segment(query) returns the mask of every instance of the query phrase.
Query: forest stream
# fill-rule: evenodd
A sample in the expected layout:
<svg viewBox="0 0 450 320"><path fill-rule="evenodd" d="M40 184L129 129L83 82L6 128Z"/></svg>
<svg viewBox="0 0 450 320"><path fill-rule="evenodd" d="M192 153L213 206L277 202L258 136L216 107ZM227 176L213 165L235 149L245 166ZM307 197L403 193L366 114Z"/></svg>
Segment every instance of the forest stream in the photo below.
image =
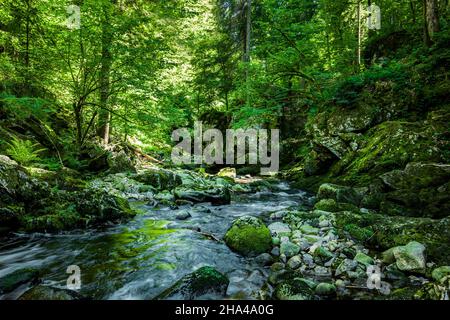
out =
<svg viewBox="0 0 450 320"><path fill-rule="evenodd" d="M233 197L231 204L218 206L206 204L185 205L175 209L168 207L153 208L149 205L136 202L131 206L141 209L141 213L127 223L98 230L78 231L56 235L39 233L29 234L15 234L1 241L0 254L0 279L17 270L28 268L40 268L43 282L54 287L65 288L67 279L66 268L70 265L78 265L81 269L82 288L80 294L96 299L151 299L185 275L205 265L212 266L229 277L230 283L227 290L227 298L255 299L267 278L269 270L257 264L253 258L246 258L232 251L221 240L229 227L235 219L245 215L257 216L267 221L271 212L278 211L303 204L307 205L311 199L305 192L290 188L287 183L280 183L274 187L277 191L268 191L237 195ZM15 299L28 289L27 284L6 295L0 296L0 299ZM187 210L192 217L182 220L175 218L182 216ZM202 298L218 298L212 296Z"/></svg>

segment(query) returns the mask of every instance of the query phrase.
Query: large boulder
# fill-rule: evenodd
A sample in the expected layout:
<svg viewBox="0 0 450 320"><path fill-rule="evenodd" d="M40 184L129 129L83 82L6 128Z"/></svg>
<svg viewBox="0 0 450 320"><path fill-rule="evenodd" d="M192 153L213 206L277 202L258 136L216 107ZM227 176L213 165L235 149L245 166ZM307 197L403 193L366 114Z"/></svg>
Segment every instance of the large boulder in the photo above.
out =
<svg viewBox="0 0 450 320"><path fill-rule="evenodd" d="M450 213L450 165L439 164L435 163L409 163L404 170L394 170L381 175L380 178L389 190L385 193L380 205L383 212L392 215L419 216L437 218L447 217Z"/></svg>
<svg viewBox="0 0 450 320"><path fill-rule="evenodd" d="M205 266L192 273L185 276L179 280L172 286L161 293L154 299L161 300L189 300L200 299L206 296L213 297L216 299L221 299L225 297L226 292L229 282L227 277L212 267Z"/></svg>
<svg viewBox="0 0 450 320"><path fill-rule="evenodd" d="M151 186L160 191L167 190L171 190L181 185L183 182L180 176L172 171L158 168L151 168L153 169L148 169L141 171L137 174L133 176L133 179L140 182Z"/></svg>
<svg viewBox="0 0 450 320"><path fill-rule="evenodd" d="M348 203L353 204L357 206L359 205L361 201L363 196L361 193L350 187L340 186L335 184L325 183L320 186L317 195L317 199L321 200L322 199L332 199L338 202Z"/></svg>
<svg viewBox="0 0 450 320"><path fill-rule="evenodd" d="M266 227L262 221L255 217L249 216L244 216L235 221L225 235L224 239L227 245L235 251L244 255L257 255L269 251L272 245L272 240L270 230Z"/></svg>
<svg viewBox="0 0 450 320"><path fill-rule="evenodd" d="M229 188L225 186L218 186L216 187L198 188L184 187L180 187L176 188L173 192L175 199L180 200L185 200L190 201L196 203L210 202L214 205L223 205L231 203L231 196Z"/></svg>

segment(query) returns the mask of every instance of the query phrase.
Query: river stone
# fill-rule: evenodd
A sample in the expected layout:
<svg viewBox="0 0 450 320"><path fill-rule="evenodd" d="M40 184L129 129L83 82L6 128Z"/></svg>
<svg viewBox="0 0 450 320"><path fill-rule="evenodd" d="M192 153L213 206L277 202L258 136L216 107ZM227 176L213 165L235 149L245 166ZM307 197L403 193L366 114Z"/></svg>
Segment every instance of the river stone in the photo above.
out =
<svg viewBox="0 0 450 320"><path fill-rule="evenodd" d="M302 264L302 260L301 256L297 255L295 255L288 260L287 265L288 267L292 269L296 269Z"/></svg>
<svg viewBox="0 0 450 320"><path fill-rule="evenodd" d="M318 234L319 231L320 230L307 224L304 225L302 225L299 229L302 233L310 235L314 235Z"/></svg>
<svg viewBox="0 0 450 320"><path fill-rule="evenodd" d="M450 266L442 266L438 268L437 268L432 271L432 278L439 282L444 278L450 276Z"/></svg>
<svg viewBox="0 0 450 320"><path fill-rule="evenodd" d="M84 300L83 296L82 296L75 291L65 289L61 289L47 286L40 285L30 289L20 296L18 300Z"/></svg>
<svg viewBox="0 0 450 320"><path fill-rule="evenodd" d="M224 239L226 243L230 248L243 255L252 256L260 254L269 251L272 246L272 238L269 230L260 219L250 216L244 216L234 221L230 229L226 233Z"/></svg>
<svg viewBox="0 0 450 320"><path fill-rule="evenodd" d="M321 246L315 249L313 254L317 257L320 257L321 259L328 260L332 259L334 256L330 251L325 248Z"/></svg>
<svg viewBox="0 0 450 320"><path fill-rule="evenodd" d="M361 252L358 252L354 258L354 260L366 266L373 265L374 265L374 260L369 256Z"/></svg>
<svg viewBox="0 0 450 320"><path fill-rule="evenodd" d="M276 262L272 264L270 268L272 272L273 271L274 272L283 270L285 268L285 264L281 262Z"/></svg>
<svg viewBox="0 0 450 320"><path fill-rule="evenodd" d="M258 255L255 259L256 262L261 265L265 266L270 265L273 261L273 257L268 253L263 253L259 255Z"/></svg>
<svg viewBox="0 0 450 320"><path fill-rule="evenodd" d="M358 264L356 261L349 259L345 259L337 268L335 272L335 275L338 276L342 274L348 273L353 271L357 268Z"/></svg>
<svg viewBox="0 0 450 320"><path fill-rule="evenodd" d="M283 254L288 258L293 256L299 253L300 249L301 248L297 245L289 241L281 243L280 248L280 253Z"/></svg>
<svg viewBox="0 0 450 320"><path fill-rule="evenodd" d="M281 222L275 222L271 224L268 227L270 231L273 236L285 236L290 234L291 230L289 226L288 225Z"/></svg>
<svg viewBox="0 0 450 320"><path fill-rule="evenodd" d="M282 300L313 300L314 298L313 294L313 290L304 282L299 279L290 280L284 281L278 284L275 289L274 294L275 298Z"/></svg>
<svg viewBox="0 0 450 320"><path fill-rule="evenodd" d="M154 299L159 300L191 300L199 298L205 295L211 295L222 298L225 296L229 282L227 277L212 267L208 266L205 266L188 275L184 276L169 288L165 290Z"/></svg>
<svg viewBox="0 0 450 320"><path fill-rule="evenodd" d="M315 289L315 293L318 295L328 296L332 295L336 293L336 286L332 284L328 283L319 283Z"/></svg>
<svg viewBox="0 0 450 320"><path fill-rule="evenodd" d="M188 210L183 210L179 212L175 216L177 220L185 220L191 217L191 215Z"/></svg>
<svg viewBox="0 0 450 320"><path fill-rule="evenodd" d="M271 250L270 254L277 257L280 256L280 249L279 247L275 247Z"/></svg>
<svg viewBox="0 0 450 320"><path fill-rule="evenodd" d="M406 245L397 247L393 249L393 252L398 268L403 271L421 270L425 269L426 265L425 256L424 257L425 246L419 242L413 241Z"/></svg>

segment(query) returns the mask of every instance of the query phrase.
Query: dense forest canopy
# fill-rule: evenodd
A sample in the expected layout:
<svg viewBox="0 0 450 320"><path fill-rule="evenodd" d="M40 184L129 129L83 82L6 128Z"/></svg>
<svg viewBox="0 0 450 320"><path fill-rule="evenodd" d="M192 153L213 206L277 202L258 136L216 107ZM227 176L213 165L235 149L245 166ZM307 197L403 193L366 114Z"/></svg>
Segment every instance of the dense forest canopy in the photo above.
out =
<svg viewBox="0 0 450 320"><path fill-rule="evenodd" d="M448 1L380 1L382 29L370 31L366 22L371 1L288 0L228 1L201 0L195 1L74 1L80 8L80 28L67 28L67 1L26 0L22 1L3 0L0 13L2 106L21 116L33 115L41 120L50 115L70 116L72 120L64 138L75 151L83 147L87 138L97 134L107 143L111 134L120 139L135 137L148 147L164 148L170 141L170 131L177 127L192 126L193 121L213 111L224 113L230 125L237 127L260 126L281 127L287 136L289 117L299 111L313 111L331 94L331 87L346 77L390 64L393 74L400 67L396 64L403 52L396 52L399 58L385 57L378 44L383 40L386 52L401 41L407 46L417 46L424 42L423 50L444 39L448 18Z"/></svg>

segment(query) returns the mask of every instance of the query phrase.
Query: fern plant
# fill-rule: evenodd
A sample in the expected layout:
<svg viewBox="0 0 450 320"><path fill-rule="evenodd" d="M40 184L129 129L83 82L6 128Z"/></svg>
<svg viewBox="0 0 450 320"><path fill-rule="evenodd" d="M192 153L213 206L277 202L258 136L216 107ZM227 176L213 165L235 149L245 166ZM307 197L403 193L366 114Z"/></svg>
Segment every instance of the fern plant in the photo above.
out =
<svg viewBox="0 0 450 320"><path fill-rule="evenodd" d="M13 138L11 142L6 143L8 147L5 152L13 159L22 165L27 165L31 163L35 162L39 160L39 153L46 149L37 149L39 144L34 144L28 140L22 140L18 138Z"/></svg>

